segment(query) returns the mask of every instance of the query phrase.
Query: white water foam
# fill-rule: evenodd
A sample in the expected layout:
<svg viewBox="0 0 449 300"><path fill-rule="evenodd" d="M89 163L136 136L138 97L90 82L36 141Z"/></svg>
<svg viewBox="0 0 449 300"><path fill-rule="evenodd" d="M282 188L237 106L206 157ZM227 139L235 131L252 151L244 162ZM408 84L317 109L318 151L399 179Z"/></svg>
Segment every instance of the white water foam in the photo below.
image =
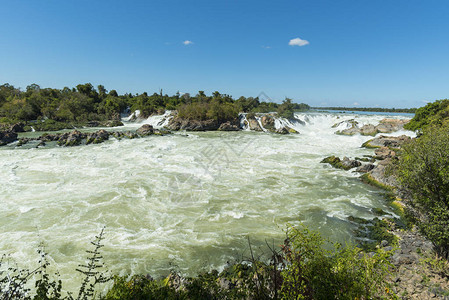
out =
<svg viewBox="0 0 449 300"><path fill-rule="evenodd" d="M350 136L335 135L332 125L343 120L354 118L361 123L377 124L384 116L374 116L313 113L300 113L295 116L306 124L290 124L302 134L296 135L281 135L243 131L192 133L187 135L152 136L140 139L118 141L113 139L102 144L68 148L16 149L0 148L0 198L2 205L0 211L0 254L8 253L21 264L27 267L35 265L38 259L36 249L40 241L44 241L50 258L71 290L75 287L77 278L72 275L79 264L84 262L85 251L89 246L89 241L106 225L103 254L106 263L113 272L121 274L149 273L157 276L167 274L174 264L183 272L192 274L199 270L222 266L230 259L241 256L247 247L246 236L250 236L255 245L262 246L268 238L281 242L286 223L296 224L301 220L327 237L342 241L351 237L350 224L345 220L348 215L372 218L371 208L378 207L387 211L381 192L360 182L356 173L338 170L320 162L324 157L331 155L356 157L372 154L372 150L360 148L361 144L372 137L358 135ZM126 123L125 129L134 129L143 123Z"/></svg>

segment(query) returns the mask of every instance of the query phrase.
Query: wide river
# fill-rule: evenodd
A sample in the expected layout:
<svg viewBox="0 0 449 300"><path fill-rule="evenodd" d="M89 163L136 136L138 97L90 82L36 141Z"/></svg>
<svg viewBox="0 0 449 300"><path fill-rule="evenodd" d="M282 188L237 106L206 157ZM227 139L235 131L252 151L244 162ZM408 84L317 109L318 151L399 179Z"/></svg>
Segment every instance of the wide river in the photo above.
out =
<svg viewBox="0 0 449 300"><path fill-rule="evenodd" d="M106 266L114 274L150 273L154 276L167 275L171 269L190 275L213 268L219 268L248 254L248 235L258 253L266 252L265 241L278 245L283 240L286 223L297 224L301 221L334 241L352 240L352 225L346 220L349 215L373 219L372 207L391 211L385 205L382 191L360 182L358 173L338 170L319 162L325 157L331 155L355 157L373 154L372 150L360 148L361 144L372 137L362 136L343 136L334 134L333 124L353 118L362 123L378 124L384 115L339 114L335 113L312 113L297 115L307 124L298 128L299 135L281 135L245 131L237 132L219 132L181 133L130 140L110 140L102 144L74 147L47 147L36 149L0 147L0 254L7 254L22 267L36 266L38 245L43 242L52 266L59 271L66 282L64 288L72 289L77 283L76 267L85 261L86 250L91 248L89 242L105 225L105 237L102 252ZM142 124L127 123L126 129L135 129ZM414 134L410 132L397 132L392 135Z"/></svg>

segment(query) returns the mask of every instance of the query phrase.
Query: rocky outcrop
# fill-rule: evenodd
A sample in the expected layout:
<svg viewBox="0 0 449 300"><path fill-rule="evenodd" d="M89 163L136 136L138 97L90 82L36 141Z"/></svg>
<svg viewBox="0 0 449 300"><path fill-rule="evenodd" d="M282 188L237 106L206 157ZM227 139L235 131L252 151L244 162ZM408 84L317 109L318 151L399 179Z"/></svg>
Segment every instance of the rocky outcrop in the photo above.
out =
<svg viewBox="0 0 449 300"><path fill-rule="evenodd" d="M169 122L167 126L168 129L177 131L181 130L192 131L211 131L218 130L221 124L217 121L212 119L203 121L201 120L192 120L184 119L177 117L173 117Z"/></svg>
<svg viewBox="0 0 449 300"><path fill-rule="evenodd" d="M87 135L84 133L79 132L81 131L75 130L73 132L67 133L61 135L58 141L58 145L63 146L76 146L81 144L82 140L86 138Z"/></svg>
<svg viewBox="0 0 449 300"><path fill-rule="evenodd" d="M361 145L363 146L361 147L372 148L377 148L386 147L395 149L399 148L405 143L410 141L411 139L410 137L403 135L397 137L383 136L383 135L376 138L370 140Z"/></svg>
<svg viewBox="0 0 449 300"><path fill-rule="evenodd" d="M24 124L22 123L17 123L15 124L10 127L10 131L17 133L25 132L24 128Z"/></svg>
<svg viewBox="0 0 449 300"><path fill-rule="evenodd" d="M386 158L386 159L379 161L371 171L366 174L366 178L369 184L370 183L374 183L372 184L383 186L387 188L391 188L395 187L399 184L398 183L396 179L393 175L388 172L388 168L393 159L390 158Z"/></svg>
<svg viewBox="0 0 449 300"><path fill-rule="evenodd" d="M408 123L409 123L410 120L400 119L390 119L386 118L382 120L381 120L379 125L376 126L377 131L380 133L390 133L405 129L404 128L404 125Z"/></svg>
<svg viewBox="0 0 449 300"><path fill-rule="evenodd" d="M394 151L387 147L381 147L376 149L375 150L375 158L381 160L388 158L391 158L395 156L396 155L395 151Z"/></svg>
<svg viewBox="0 0 449 300"><path fill-rule="evenodd" d="M222 123L218 129L220 131L239 131L240 129L238 125L236 124L234 124L229 121L228 122Z"/></svg>
<svg viewBox="0 0 449 300"><path fill-rule="evenodd" d="M99 130L99 131L87 135L86 144L92 144L90 143L97 144L101 143L109 139L109 132L108 132L105 130Z"/></svg>
<svg viewBox="0 0 449 300"><path fill-rule="evenodd" d="M2 146L13 142L16 141L18 136L16 132L9 130L7 131L0 131L0 146Z"/></svg>
<svg viewBox="0 0 449 300"><path fill-rule="evenodd" d="M357 134L374 136L378 133L390 133L398 131L403 129L405 124L409 123L409 120L397 119L385 119L381 120L379 124L375 126L371 124L366 124L360 127L358 122L353 119L347 121L343 121L335 124L332 127L334 128L339 126L342 124L346 124L350 126L349 128L342 130L336 132L336 134L345 135L352 135Z"/></svg>
<svg viewBox="0 0 449 300"><path fill-rule="evenodd" d="M139 134L141 136L146 136L154 134L154 130L153 126L148 124L144 124L138 129L137 130L137 134Z"/></svg>
<svg viewBox="0 0 449 300"><path fill-rule="evenodd" d="M370 171L375 168L374 164L370 163L366 163L368 164L364 164L360 166L356 169L356 172L362 173L366 173Z"/></svg>
<svg viewBox="0 0 449 300"><path fill-rule="evenodd" d="M339 169L348 170L361 166L361 162L360 162L356 160L352 160L345 156L342 160L338 157L334 156L330 156L322 160L321 163L328 163L332 166Z"/></svg>
<svg viewBox="0 0 449 300"><path fill-rule="evenodd" d="M260 120L261 123L264 128L269 131L274 131L276 130L275 125L275 119L273 115L265 115L261 117Z"/></svg>
<svg viewBox="0 0 449 300"><path fill-rule="evenodd" d="M257 131L263 131L263 130L255 116L256 115L252 115L248 114L247 117L248 126L250 130Z"/></svg>

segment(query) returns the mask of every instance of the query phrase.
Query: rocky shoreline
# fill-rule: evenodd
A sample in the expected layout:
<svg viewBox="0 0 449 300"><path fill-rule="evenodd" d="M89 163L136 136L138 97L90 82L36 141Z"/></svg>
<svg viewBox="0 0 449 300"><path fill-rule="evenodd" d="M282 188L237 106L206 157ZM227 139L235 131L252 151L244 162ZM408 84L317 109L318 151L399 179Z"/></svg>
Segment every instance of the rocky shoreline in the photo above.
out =
<svg viewBox="0 0 449 300"><path fill-rule="evenodd" d="M156 129L152 126L148 124L143 124L136 132L130 131L109 131L101 129L95 132L88 133L77 130L74 130L70 132L49 134L50 133L44 133L38 137L34 138L22 137L24 138L18 138L18 133L11 130L0 132L0 146L12 143L17 142L16 147L21 147L28 144L33 144L34 147L42 147L47 145L47 143L55 143L59 146L65 147L69 147L81 145L97 144L105 142L111 137L113 137L119 140L123 138L131 139L144 137L152 135L161 136L169 134L172 132L161 129Z"/></svg>
<svg viewBox="0 0 449 300"><path fill-rule="evenodd" d="M392 252L391 262L394 267L393 275L389 279L394 293L402 299L449 299L449 269L442 271L435 267L437 263L436 255L432 243L422 236L415 227L398 226L398 222L392 221L388 218L382 218L383 223L388 224L387 233L394 237L394 243L382 239L377 246ZM397 179L388 172L388 168L403 144L409 142L412 138L405 136L391 137L382 135L364 143L362 147L374 149L374 155L368 159L364 158L351 159L346 157L342 159L332 156L323 159L321 163L328 163L336 168L364 173L361 177L363 182L385 189L392 200L391 204L400 215L407 206L407 199L399 192ZM357 220L362 224L367 220Z"/></svg>

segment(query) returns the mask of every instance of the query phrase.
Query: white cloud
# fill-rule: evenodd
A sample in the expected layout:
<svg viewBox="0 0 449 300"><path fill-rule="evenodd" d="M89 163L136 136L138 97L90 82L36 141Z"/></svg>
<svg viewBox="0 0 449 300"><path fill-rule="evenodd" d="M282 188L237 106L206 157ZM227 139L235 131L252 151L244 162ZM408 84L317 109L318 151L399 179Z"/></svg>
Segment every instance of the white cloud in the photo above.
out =
<svg viewBox="0 0 449 300"><path fill-rule="evenodd" d="M262 46L262 48L267 49L271 49L271 46Z"/></svg>
<svg viewBox="0 0 449 300"><path fill-rule="evenodd" d="M193 44L193 42L189 40L186 40L182 43L185 45L189 45Z"/></svg>
<svg viewBox="0 0 449 300"><path fill-rule="evenodd" d="M292 46L304 46L309 44L309 41L305 40L302 39L298 37L298 38L291 39L289 42L289 45Z"/></svg>
<svg viewBox="0 0 449 300"><path fill-rule="evenodd" d="M354 102L353 104L354 106L358 106L360 104L358 102Z"/></svg>

